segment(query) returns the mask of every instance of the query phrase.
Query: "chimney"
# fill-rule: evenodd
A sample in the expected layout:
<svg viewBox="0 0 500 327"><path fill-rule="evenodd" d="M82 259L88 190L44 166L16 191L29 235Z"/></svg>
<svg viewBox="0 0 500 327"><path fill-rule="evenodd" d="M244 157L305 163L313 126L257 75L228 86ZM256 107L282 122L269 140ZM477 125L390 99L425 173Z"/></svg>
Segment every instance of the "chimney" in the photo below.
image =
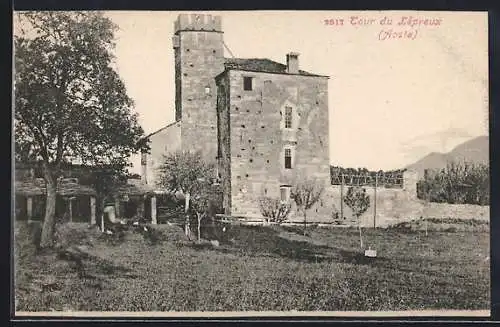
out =
<svg viewBox="0 0 500 327"><path fill-rule="evenodd" d="M299 53L293 52L291 52L286 55L287 69L287 73L292 74L298 74L299 72L299 64L298 59Z"/></svg>

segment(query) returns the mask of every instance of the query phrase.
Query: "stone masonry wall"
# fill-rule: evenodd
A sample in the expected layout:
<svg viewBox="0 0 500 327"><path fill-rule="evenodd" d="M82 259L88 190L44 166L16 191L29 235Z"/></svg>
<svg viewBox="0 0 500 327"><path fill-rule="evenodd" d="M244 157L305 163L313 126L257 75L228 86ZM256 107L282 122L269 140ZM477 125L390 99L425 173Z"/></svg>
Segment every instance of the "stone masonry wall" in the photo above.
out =
<svg viewBox="0 0 500 327"><path fill-rule="evenodd" d="M181 122L176 122L162 129L149 137L150 141L150 153L146 157L146 183L149 185L156 185L158 177L158 167L162 162L164 154L177 151L181 149Z"/></svg>
<svg viewBox="0 0 500 327"><path fill-rule="evenodd" d="M314 176L328 184L330 180L329 168L327 78L280 74L260 73L231 70L229 74L230 86L230 102L231 160L231 214L250 217L261 215L258 205L258 198L263 195L280 197L280 185L289 184L299 175ZM292 106L294 125L291 130L283 130L285 106ZM293 169L284 170L284 146L293 148ZM253 77L253 91L243 91L243 76Z"/></svg>
<svg viewBox="0 0 500 327"><path fill-rule="evenodd" d="M489 206L437 203L431 203L427 204L423 201L416 198L416 193L411 190L406 188L402 189L380 188L377 189L376 203L376 215L374 215L375 206L374 205L375 193L373 187L366 187L367 192L370 197L370 206L366 213L362 215L361 220L362 226L367 227L374 227L374 216L377 227L385 227L392 224L422 217L427 218L452 218L489 220ZM308 221L315 222L334 222L333 216L337 211L340 216L341 206L341 190L339 185L331 185L326 189L321 201L310 210L308 214ZM351 222L355 222L351 209L344 204L343 209L343 213L347 223ZM296 221L303 221L302 216L298 215L293 211L289 220ZM344 197L348 188L344 187Z"/></svg>
<svg viewBox="0 0 500 327"><path fill-rule="evenodd" d="M217 145L216 94L215 76L224 70L223 39L220 22L220 18L209 15L180 15L175 25L176 37L174 35L174 43L176 66L176 118L182 118L183 125L182 134L183 144L193 150L201 150L210 161L215 161Z"/></svg>
<svg viewBox="0 0 500 327"><path fill-rule="evenodd" d="M219 176L221 180L223 197L223 207L226 215L230 213L231 203L231 144L230 140L229 93L229 80L226 73L218 80L217 97L217 131L218 153L218 168Z"/></svg>

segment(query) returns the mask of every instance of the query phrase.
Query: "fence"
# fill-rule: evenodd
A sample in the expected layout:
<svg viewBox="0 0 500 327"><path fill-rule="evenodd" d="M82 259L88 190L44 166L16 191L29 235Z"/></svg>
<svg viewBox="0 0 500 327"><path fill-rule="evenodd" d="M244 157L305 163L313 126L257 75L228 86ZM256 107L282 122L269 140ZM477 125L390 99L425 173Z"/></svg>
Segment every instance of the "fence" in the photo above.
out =
<svg viewBox="0 0 500 327"><path fill-rule="evenodd" d="M403 188L404 180L403 171L399 172L393 173L379 173L347 174L340 173L336 175L332 175L332 185L340 185L340 218L344 220L344 198L345 186L373 187L374 192L373 209L373 227L376 227L377 221L377 188Z"/></svg>

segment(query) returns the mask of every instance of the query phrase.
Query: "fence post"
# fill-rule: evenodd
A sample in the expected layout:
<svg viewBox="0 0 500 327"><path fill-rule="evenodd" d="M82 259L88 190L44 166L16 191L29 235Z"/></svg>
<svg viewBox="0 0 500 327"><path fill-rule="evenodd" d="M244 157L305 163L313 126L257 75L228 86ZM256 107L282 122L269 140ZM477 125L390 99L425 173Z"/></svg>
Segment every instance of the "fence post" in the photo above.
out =
<svg viewBox="0 0 500 327"><path fill-rule="evenodd" d="M377 173L375 178L374 193L374 212L373 223L373 227L376 228L376 207L377 195L378 177L378 173Z"/></svg>
<svg viewBox="0 0 500 327"><path fill-rule="evenodd" d="M341 201L340 205L341 211L341 221L345 220L344 219L343 200L343 196L344 178L344 174L341 174L341 186L340 190L341 196L340 201Z"/></svg>

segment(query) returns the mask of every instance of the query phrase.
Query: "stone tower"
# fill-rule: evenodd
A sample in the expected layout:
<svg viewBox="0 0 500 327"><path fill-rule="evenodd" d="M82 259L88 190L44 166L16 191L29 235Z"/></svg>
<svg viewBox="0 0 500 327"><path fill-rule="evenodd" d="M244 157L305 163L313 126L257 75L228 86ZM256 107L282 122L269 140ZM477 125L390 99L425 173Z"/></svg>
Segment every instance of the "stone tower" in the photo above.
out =
<svg viewBox="0 0 500 327"><path fill-rule="evenodd" d="M173 45L175 58L175 85L176 89L175 102L176 121L182 120L181 138L183 149L196 150L202 150L207 159L215 161L217 154L217 122L216 105L217 97L215 77L224 70L223 36L220 16L196 14L180 14L174 25Z"/></svg>

